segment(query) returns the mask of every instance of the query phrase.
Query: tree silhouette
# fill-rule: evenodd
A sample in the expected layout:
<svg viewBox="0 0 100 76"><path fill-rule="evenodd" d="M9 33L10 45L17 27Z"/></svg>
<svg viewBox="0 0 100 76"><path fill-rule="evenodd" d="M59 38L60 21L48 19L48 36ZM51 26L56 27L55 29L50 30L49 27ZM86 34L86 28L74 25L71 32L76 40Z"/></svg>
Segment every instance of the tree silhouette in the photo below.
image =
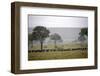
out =
<svg viewBox="0 0 100 76"><path fill-rule="evenodd" d="M79 34L80 36L79 35L78 39L81 43L82 46L83 43L86 39L85 35L86 36L88 36L88 28L82 28Z"/></svg>
<svg viewBox="0 0 100 76"><path fill-rule="evenodd" d="M50 39L54 41L55 48L57 48L57 41L62 41L61 36L59 34L55 33L51 35L50 34Z"/></svg>
<svg viewBox="0 0 100 76"><path fill-rule="evenodd" d="M39 41L41 45L41 50L43 50L43 46L44 40L48 37L50 32L49 31L46 27L42 26L36 26L33 30L32 35L32 39L35 40Z"/></svg>
<svg viewBox="0 0 100 76"><path fill-rule="evenodd" d="M84 36L84 35L88 36L88 28L82 28L79 34L79 35Z"/></svg>

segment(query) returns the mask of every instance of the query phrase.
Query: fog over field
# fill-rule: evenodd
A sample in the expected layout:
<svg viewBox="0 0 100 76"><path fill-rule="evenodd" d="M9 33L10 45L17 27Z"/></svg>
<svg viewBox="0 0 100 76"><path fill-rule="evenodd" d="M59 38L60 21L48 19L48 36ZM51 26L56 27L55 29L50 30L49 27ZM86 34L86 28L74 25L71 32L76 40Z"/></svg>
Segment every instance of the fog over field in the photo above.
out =
<svg viewBox="0 0 100 76"><path fill-rule="evenodd" d="M52 16L38 15L29 15L28 18L29 19L28 22L29 26L28 24L28 32L31 33L33 28L37 26L43 26L47 28L50 32L50 35L54 33L56 33L60 35L63 41L64 42L68 42L72 41L77 40L78 36L79 38L79 33L82 27L83 28L87 28L88 26L88 18L86 17L80 17L66 16L67 17L61 16Z"/></svg>
<svg viewBox="0 0 100 76"><path fill-rule="evenodd" d="M60 35L63 41L64 42L68 42L73 41L78 39L80 30L82 29L80 28L48 28L49 32L50 30L50 35L54 33L56 33ZM29 28L29 33L32 33L32 28Z"/></svg>

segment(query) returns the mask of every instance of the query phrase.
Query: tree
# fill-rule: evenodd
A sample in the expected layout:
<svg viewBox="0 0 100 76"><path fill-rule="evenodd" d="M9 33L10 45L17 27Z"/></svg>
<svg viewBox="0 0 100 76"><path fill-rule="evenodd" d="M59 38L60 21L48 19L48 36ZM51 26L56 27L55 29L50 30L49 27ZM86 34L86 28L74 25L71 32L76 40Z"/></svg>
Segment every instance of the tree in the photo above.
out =
<svg viewBox="0 0 100 76"><path fill-rule="evenodd" d="M78 40L82 42L82 43L86 40L85 36L80 35L78 38Z"/></svg>
<svg viewBox="0 0 100 76"><path fill-rule="evenodd" d="M35 40L39 41L41 46L41 50L43 50L43 46L44 40L48 37L50 32L49 31L46 27L42 26L36 26L33 30L32 35L32 39Z"/></svg>
<svg viewBox="0 0 100 76"><path fill-rule="evenodd" d="M84 36L84 35L88 36L88 28L82 28L79 34L79 35Z"/></svg>
<svg viewBox="0 0 100 76"><path fill-rule="evenodd" d="M50 34L50 39L54 41L55 48L57 48L57 41L62 41L61 36L59 34L55 33L51 35Z"/></svg>
<svg viewBox="0 0 100 76"><path fill-rule="evenodd" d="M78 39L81 43L81 47L82 45L86 39L86 36L88 36L88 28L82 28L79 34L80 36L79 35Z"/></svg>

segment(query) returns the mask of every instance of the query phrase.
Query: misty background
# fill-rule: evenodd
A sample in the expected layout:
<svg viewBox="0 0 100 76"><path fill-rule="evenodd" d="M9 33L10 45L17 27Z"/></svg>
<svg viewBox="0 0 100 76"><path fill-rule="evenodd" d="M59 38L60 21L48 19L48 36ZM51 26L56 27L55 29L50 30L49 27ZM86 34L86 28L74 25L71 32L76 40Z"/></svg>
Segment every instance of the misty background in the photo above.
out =
<svg viewBox="0 0 100 76"><path fill-rule="evenodd" d="M67 17L63 16L51 16L37 15L28 15L28 33L32 33L33 28L37 26L43 26L47 28L50 32L50 35L56 33L60 35L64 43L65 42L71 42L77 40L79 36L79 32L81 31L81 28L87 28L88 26L88 18L86 17L77 17L67 16L69 17L65 16ZM46 41L47 43L49 39L47 37Z"/></svg>

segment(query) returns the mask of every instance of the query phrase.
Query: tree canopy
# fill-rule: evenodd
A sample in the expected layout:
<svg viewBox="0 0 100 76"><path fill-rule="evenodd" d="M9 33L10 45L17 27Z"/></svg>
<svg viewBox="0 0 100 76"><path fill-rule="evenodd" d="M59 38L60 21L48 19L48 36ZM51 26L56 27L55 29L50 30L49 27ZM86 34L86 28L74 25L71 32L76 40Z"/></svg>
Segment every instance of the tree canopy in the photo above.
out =
<svg viewBox="0 0 100 76"><path fill-rule="evenodd" d="M83 36L84 35L88 36L88 28L82 28L80 33L78 34L81 35Z"/></svg>
<svg viewBox="0 0 100 76"><path fill-rule="evenodd" d="M78 39L81 43L81 46L86 39L87 39L86 36L88 36L88 28L82 28L79 34L80 36L79 35Z"/></svg>
<svg viewBox="0 0 100 76"><path fill-rule="evenodd" d="M55 48L57 47L57 43L56 45L57 41L62 41L61 36L59 34L55 33L51 35L50 34L50 39L53 40L54 40Z"/></svg>
<svg viewBox="0 0 100 76"><path fill-rule="evenodd" d="M51 35L50 34L50 39L53 40L60 40L61 38L61 36L59 34L55 33Z"/></svg>
<svg viewBox="0 0 100 76"><path fill-rule="evenodd" d="M32 39L35 40L39 41L41 45L41 51L43 48L43 43L46 37L47 38L48 37L50 32L49 31L46 27L42 26L36 26L33 30L32 35Z"/></svg>

